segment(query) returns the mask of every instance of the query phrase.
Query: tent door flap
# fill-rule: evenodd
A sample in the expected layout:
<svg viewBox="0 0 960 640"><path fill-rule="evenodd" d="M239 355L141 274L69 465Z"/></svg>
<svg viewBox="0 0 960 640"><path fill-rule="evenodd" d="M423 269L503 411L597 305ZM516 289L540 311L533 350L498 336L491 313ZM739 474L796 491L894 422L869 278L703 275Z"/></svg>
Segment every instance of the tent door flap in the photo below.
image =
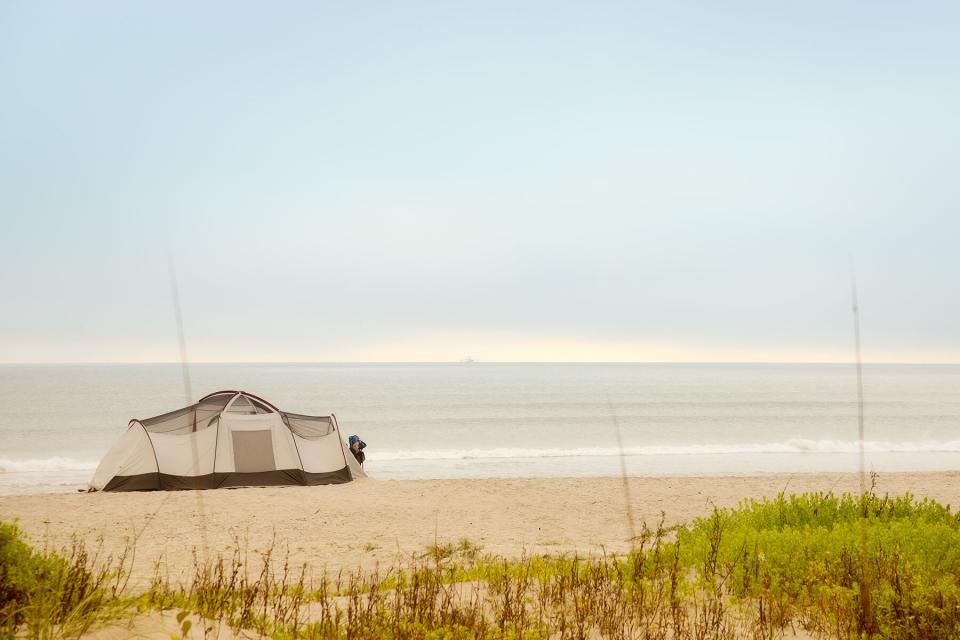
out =
<svg viewBox="0 0 960 640"><path fill-rule="evenodd" d="M276 465L272 442L272 434L270 430L257 430L253 431L233 431L232 435L235 467L237 473L250 473L276 470Z"/></svg>

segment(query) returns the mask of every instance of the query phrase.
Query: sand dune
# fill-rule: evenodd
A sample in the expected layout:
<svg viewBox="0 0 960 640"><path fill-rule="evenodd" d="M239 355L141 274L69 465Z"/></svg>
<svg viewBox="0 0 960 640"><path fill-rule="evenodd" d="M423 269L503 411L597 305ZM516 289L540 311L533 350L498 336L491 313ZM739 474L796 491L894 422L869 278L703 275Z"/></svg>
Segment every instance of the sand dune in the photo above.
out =
<svg viewBox="0 0 960 640"><path fill-rule="evenodd" d="M135 583L148 581L157 559L174 580L187 574L195 555L231 554L238 544L254 559L274 541L296 566L306 562L311 572L391 564L434 543L456 542L465 537L489 552L515 557L525 553L577 552L583 554L626 551L631 528L625 514L624 486L618 478L570 478L566 479L514 479L391 481L365 480L340 486L263 488L193 492L58 494L0 497L0 518L8 522L16 518L35 544L57 547L68 544L74 534L94 546L101 539L105 553L117 553L136 539ZM743 498L770 495L782 491L858 491L858 476L850 474L800 474L745 477L632 478L628 483L635 520L655 525L662 511L668 526L710 513L712 506L733 506ZM951 504L960 494L960 472L884 474L878 478L877 491L897 494L909 492Z"/></svg>

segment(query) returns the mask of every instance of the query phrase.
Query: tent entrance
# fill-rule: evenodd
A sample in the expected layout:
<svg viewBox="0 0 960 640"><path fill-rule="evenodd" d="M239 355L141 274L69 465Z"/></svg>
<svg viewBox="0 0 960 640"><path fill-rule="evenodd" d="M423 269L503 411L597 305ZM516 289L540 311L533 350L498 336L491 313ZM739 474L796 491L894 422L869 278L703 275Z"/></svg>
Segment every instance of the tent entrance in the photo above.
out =
<svg viewBox="0 0 960 640"><path fill-rule="evenodd" d="M235 468L238 473L251 473L276 470L276 465L273 447L271 430L241 431L232 431L232 436Z"/></svg>

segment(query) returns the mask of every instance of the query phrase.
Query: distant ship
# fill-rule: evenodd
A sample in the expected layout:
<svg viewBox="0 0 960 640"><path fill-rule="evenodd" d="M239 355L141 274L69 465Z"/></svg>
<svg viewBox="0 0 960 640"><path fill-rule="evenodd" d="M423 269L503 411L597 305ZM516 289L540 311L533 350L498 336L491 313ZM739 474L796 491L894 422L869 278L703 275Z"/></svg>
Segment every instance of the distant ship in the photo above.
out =
<svg viewBox="0 0 960 640"><path fill-rule="evenodd" d="M477 360L472 357L468 356L468 357L461 359L459 362L463 364L473 364L478 362Z"/></svg>

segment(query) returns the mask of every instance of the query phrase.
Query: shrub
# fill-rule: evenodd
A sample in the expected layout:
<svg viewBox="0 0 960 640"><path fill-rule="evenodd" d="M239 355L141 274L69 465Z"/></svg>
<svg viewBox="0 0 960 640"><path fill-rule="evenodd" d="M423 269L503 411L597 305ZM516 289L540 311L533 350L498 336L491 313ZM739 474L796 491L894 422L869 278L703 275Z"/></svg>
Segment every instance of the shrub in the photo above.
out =
<svg viewBox="0 0 960 640"><path fill-rule="evenodd" d="M28 585L34 572L31 566L31 548L20 539L18 528L13 524L0 523L0 622L4 631L9 631L11 627L19 622L19 612L26 604L30 590Z"/></svg>
<svg viewBox="0 0 960 640"><path fill-rule="evenodd" d="M75 540L70 548L61 553L39 551L28 545L16 524L0 522L0 634L10 636L16 632L31 637L56 635L54 629L65 635L79 635L104 612L105 605L120 605L119 592L125 587L127 574L126 567L127 554L122 555L116 563L109 557L101 560L97 555L91 557L83 544Z"/></svg>
<svg viewBox="0 0 960 640"><path fill-rule="evenodd" d="M834 637L847 637L865 632L877 632L886 638L943 638L960 636L960 519L949 508L930 500L917 501L910 495L894 498L868 493L858 496L814 493L743 502L736 510L719 510L679 531L677 541L683 551L684 565L697 569L703 587L721 584L727 593L758 608L757 616L780 625L797 620L809 630Z"/></svg>

